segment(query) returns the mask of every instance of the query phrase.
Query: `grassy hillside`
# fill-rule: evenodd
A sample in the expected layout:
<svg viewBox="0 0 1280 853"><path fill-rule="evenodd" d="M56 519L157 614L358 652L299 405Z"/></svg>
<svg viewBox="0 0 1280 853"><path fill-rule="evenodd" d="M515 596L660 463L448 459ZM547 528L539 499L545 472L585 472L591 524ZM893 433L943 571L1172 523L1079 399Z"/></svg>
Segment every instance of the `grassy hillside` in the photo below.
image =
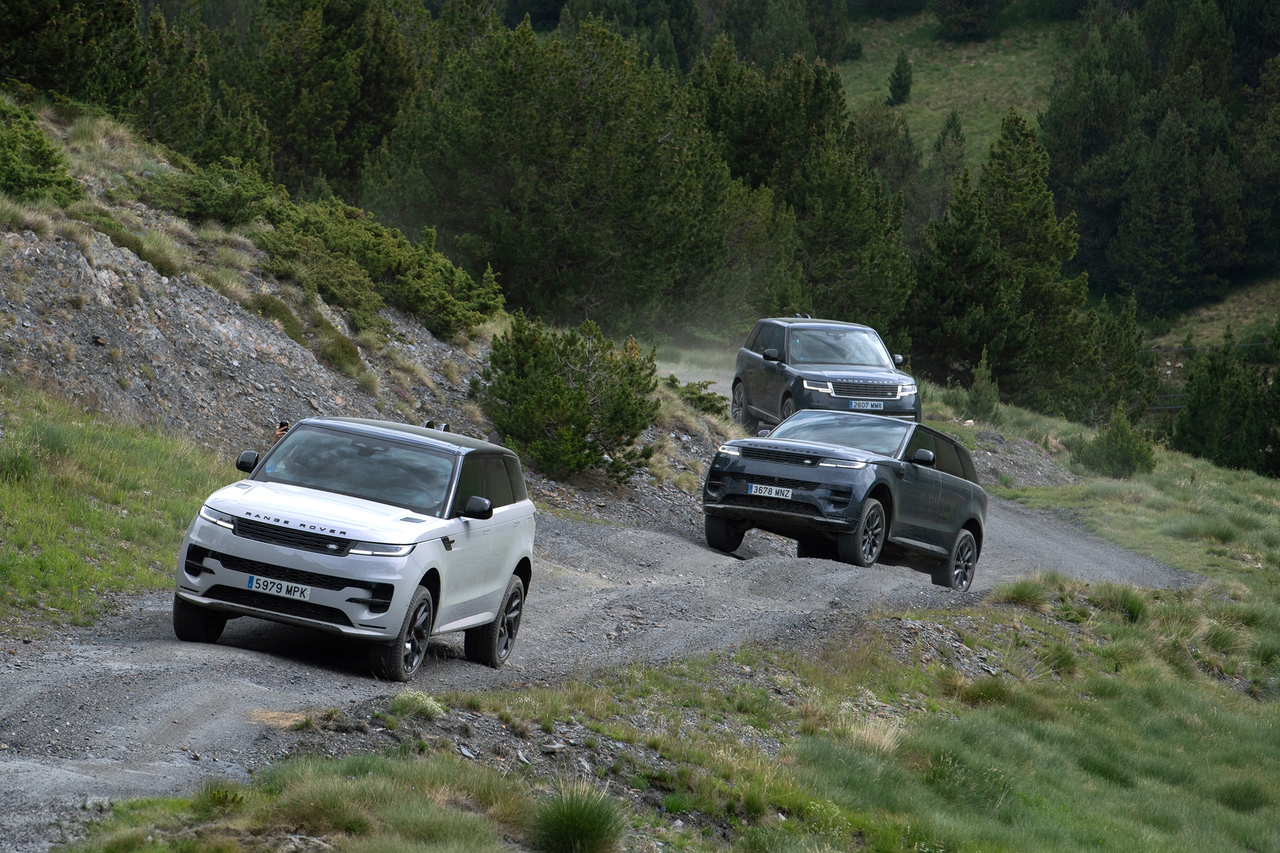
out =
<svg viewBox="0 0 1280 853"><path fill-rule="evenodd" d="M1208 579L1197 590L1151 591L1044 576L999 589L982 605L932 613L878 614L813 651L754 646L663 667L628 667L595 680L520 691L437 697L448 704L483 711L525 732L570 719L663 760L601 768L618 806L640 789L660 792L660 811L625 806L633 846L643 837L688 850L1215 850L1280 850L1280 710L1276 703L1280 656L1280 488L1272 481L1160 451L1156 472L1123 482L1095 478L1070 489L1030 489L1004 493L1033 505L1068 509L1100 534ZM11 381L0 388L0 532L4 630L95 619L95 604L119 591L168 587L171 560L198 498L235 473L182 442L102 421ZM241 851L237 838L346 832L355 850L422 850L421 839L475 834L474 850L496 849L488 839L533 832L526 811L545 801L545 784L460 769L456 758L410 742L393 758L290 763L248 788L218 783L186 799L125 804L81 850ZM1006 407L1000 430L1050 447L1081 427ZM1005 676L966 677L955 663L978 656ZM950 417L945 391L930 390L929 412ZM432 789L430 809L403 790L408 783ZM906 624L928 624L946 643L902 631ZM986 424L949 426L970 442ZM386 718L409 715L404 702L388 702ZM772 742L782 750L776 758L756 745ZM467 801L468 818L448 804Z"/></svg>
<svg viewBox="0 0 1280 853"><path fill-rule="evenodd" d="M989 145L998 134L1001 120L1011 106L1033 118L1047 105L1055 64L1070 56L1063 37L1065 24L1023 23L1010 25L996 39L972 43L955 43L939 39L940 24L930 12L893 21L878 20L861 24L856 31L865 46L862 58L839 66L852 110L886 99L889 78L900 50L905 49L914 69L910 101L899 108L905 116L917 145L930 146L952 108L958 111L963 125L971 165L985 162Z"/></svg>

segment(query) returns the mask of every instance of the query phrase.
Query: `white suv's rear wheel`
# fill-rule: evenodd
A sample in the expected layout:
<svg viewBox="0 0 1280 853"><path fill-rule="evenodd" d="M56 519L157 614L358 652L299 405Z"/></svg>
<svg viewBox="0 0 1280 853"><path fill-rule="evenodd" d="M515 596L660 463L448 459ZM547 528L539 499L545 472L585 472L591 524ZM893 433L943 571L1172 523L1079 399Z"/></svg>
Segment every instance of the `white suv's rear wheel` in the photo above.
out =
<svg viewBox="0 0 1280 853"><path fill-rule="evenodd" d="M466 630L464 637L464 650L467 660L497 669L503 665L511 653L519 628L524 606L524 586L520 578L513 575L508 584L498 616L488 625Z"/></svg>

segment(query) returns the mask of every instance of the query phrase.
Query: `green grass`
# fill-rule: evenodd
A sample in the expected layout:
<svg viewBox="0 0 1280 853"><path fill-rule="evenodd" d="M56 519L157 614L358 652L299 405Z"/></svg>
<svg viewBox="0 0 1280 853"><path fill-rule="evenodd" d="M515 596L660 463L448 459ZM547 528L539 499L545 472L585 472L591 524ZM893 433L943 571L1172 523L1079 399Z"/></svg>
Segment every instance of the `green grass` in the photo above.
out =
<svg viewBox="0 0 1280 853"><path fill-rule="evenodd" d="M961 119L970 164L977 166L985 162L990 144L998 135L1002 119L1012 106L1033 120L1046 107L1055 64L1070 56L1062 36L1064 24L1020 23L1010 25L994 40L970 43L954 43L939 39L940 26L932 12L891 21L861 22L853 33L865 45L861 59L838 66L851 109L855 112L874 102L883 102L888 93L888 80L900 49L906 51L914 69L910 101L900 107L917 145L927 150L940 131L949 112L954 108Z"/></svg>
<svg viewBox="0 0 1280 853"><path fill-rule="evenodd" d="M397 759L357 755L343 760L299 759L274 768L243 787L224 780L207 782L186 800L145 800L117 805L110 817L95 827L90 839L64 848L70 853L117 853L169 850L185 853L225 853L253 849L274 849L299 835L340 837L340 850L364 853L418 853L431 849L459 853L497 853L505 849L503 834L522 831L533 807L525 787L495 771L445 755ZM254 847L239 846L246 839L254 839ZM190 826L200 826L200 832L184 833Z"/></svg>
<svg viewBox="0 0 1280 853"><path fill-rule="evenodd" d="M94 619L111 593L156 588L168 584L184 530L205 495L237 477L230 466L188 442L86 415L51 397L26 389L10 378L0 383L0 508L0 626L10 624L19 611L39 608L80 625Z"/></svg>

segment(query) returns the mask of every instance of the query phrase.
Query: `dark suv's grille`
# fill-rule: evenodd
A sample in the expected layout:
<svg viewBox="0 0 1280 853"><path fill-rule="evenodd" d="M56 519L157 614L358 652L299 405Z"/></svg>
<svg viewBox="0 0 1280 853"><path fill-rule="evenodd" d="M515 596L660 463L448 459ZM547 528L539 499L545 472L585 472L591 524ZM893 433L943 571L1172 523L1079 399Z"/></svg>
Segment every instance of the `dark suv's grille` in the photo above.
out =
<svg viewBox="0 0 1280 853"><path fill-rule="evenodd" d="M795 514L821 516L821 512L817 507L811 504L783 499L749 495L735 494L729 494L724 497L722 503L750 508L770 510Z"/></svg>
<svg viewBox="0 0 1280 853"><path fill-rule="evenodd" d="M811 466L815 466L820 462L822 457L817 455L801 454L783 451L754 447L743 447L740 452L744 458L787 464L793 464Z"/></svg>
<svg viewBox="0 0 1280 853"><path fill-rule="evenodd" d="M244 519L236 519L234 531L236 535L253 540L302 550L339 556L346 556L354 540L301 531L290 528Z"/></svg>
<svg viewBox="0 0 1280 853"><path fill-rule="evenodd" d="M869 399L896 399L898 395L898 384L885 385L876 383L844 382L833 382L833 396Z"/></svg>
<svg viewBox="0 0 1280 853"><path fill-rule="evenodd" d="M755 484L810 491L814 491L822 487L820 483L795 479L750 474L741 478Z"/></svg>
<svg viewBox="0 0 1280 853"><path fill-rule="evenodd" d="M262 610L331 624L351 626L351 621L344 612L336 608L271 595L264 593L222 585L216 585L206 592L205 597L219 601L251 607Z"/></svg>

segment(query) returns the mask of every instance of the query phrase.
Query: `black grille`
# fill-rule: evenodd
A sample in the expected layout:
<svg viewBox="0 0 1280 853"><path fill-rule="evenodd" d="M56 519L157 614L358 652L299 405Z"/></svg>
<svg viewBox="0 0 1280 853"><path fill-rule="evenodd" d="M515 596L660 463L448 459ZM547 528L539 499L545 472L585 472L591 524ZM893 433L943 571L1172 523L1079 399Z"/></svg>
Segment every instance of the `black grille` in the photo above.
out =
<svg viewBox="0 0 1280 853"><path fill-rule="evenodd" d="M751 474L743 478L752 483L799 490L815 491L823 486L819 483L795 479L755 475Z"/></svg>
<svg viewBox="0 0 1280 853"><path fill-rule="evenodd" d="M234 532L238 536L253 540L308 551L343 556L347 554L353 542L349 539L306 532L285 527L244 519L236 519Z"/></svg>
<svg viewBox="0 0 1280 853"><path fill-rule="evenodd" d="M803 515L822 516L821 512L816 506L806 503L777 498L749 495L731 494L726 496L720 503L750 508L770 510Z"/></svg>
<svg viewBox="0 0 1280 853"><path fill-rule="evenodd" d="M207 552L209 556L220 561L225 568L238 572L271 578L277 580L336 591L351 587L366 588L367 584L363 582L322 574L298 570L216 552Z"/></svg>
<svg viewBox="0 0 1280 853"><path fill-rule="evenodd" d="M869 399L898 399L898 384L886 385L870 383L850 382L833 382L833 396Z"/></svg>
<svg viewBox="0 0 1280 853"><path fill-rule="evenodd" d="M810 455L756 447L743 447L740 452L744 458L788 464L815 466L819 463L822 457L817 455Z"/></svg>
<svg viewBox="0 0 1280 853"><path fill-rule="evenodd" d="M254 608L265 611L337 625L352 626L351 621L344 612L336 608L271 595L246 589L217 585L205 593L205 597L215 600Z"/></svg>

